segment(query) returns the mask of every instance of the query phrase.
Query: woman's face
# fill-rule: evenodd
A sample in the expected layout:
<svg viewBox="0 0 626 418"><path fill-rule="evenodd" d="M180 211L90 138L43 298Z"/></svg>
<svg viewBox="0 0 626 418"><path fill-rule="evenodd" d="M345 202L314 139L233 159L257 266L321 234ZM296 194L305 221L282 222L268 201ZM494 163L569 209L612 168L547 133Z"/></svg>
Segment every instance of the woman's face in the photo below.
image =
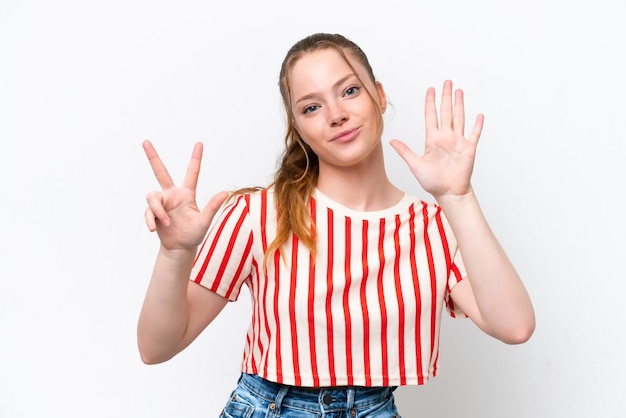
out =
<svg viewBox="0 0 626 418"><path fill-rule="evenodd" d="M304 55L294 64L289 75L294 125L302 138L318 156L320 165L320 174L328 167L345 168L367 163L380 144L382 125L380 114L386 110L386 98L381 84L372 82L365 68L347 52L348 59L358 74L358 78L340 54L333 49L325 49ZM370 94L377 102L372 101Z"/></svg>

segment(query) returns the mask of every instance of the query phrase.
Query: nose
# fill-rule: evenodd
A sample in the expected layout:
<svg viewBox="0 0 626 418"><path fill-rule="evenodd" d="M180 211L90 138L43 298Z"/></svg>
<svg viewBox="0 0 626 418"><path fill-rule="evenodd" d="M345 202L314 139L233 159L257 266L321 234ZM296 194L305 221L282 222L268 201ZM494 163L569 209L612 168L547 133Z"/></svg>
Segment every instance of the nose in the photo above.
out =
<svg viewBox="0 0 626 418"><path fill-rule="evenodd" d="M340 115L342 116L338 116L331 120L331 126L340 126L348 120L348 116L346 115Z"/></svg>
<svg viewBox="0 0 626 418"><path fill-rule="evenodd" d="M349 120L349 114L339 103L332 105L328 105L329 111L329 124L332 126L340 126L344 123Z"/></svg>

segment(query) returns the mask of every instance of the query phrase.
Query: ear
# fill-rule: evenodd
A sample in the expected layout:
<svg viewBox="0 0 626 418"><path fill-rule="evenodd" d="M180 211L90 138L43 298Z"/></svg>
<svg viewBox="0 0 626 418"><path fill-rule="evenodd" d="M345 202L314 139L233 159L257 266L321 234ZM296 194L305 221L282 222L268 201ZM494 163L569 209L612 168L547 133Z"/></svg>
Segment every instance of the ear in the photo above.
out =
<svg viewBox="0 0 626 418"><path fill-rule="evenodd" d="M381 82L377 81L376 84L376 90L378 99L378 103L382 113L384 114L386 110L387 105L387 101L385 92L383 86Z"/></svg>

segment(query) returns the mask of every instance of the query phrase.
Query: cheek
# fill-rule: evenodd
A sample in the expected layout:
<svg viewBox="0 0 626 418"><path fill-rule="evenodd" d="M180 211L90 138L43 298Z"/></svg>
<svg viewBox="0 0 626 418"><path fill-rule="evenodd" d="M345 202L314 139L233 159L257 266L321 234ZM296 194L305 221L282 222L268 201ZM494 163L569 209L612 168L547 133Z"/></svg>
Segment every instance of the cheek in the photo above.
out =
<svg viewBox="0 0 626 418"><path fill-rule="evenodd" d="M303 141L310 145L316 141L316 138L320 136L320 129L314 121L309 120L302 123L294 123L294 127L299 134Z"/></svg>

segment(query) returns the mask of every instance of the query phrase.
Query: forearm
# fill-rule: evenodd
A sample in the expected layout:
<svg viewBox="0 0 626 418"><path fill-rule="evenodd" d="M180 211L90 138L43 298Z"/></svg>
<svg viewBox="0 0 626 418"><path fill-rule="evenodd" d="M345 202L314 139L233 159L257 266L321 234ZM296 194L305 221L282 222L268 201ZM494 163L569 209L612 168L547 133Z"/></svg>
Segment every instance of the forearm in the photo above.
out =
<svg viewBox="0 0 626 418"><path fill-rule="evenodd" d="M137 331L139 351L144 362L149 363L158 363L167 360L180 351L189 319L189 306L187 294L189 282L189 276L195 255L193 251L188 251L171 252L161 247L157 256L151 280L144 301L139 318Z"/></svg>
<svg viewBox="0 0 626 418"><path fill-rule="evenodd" d="M507 342L521 342L527 340L533 332L535 323L533 307L526 290L517 272L489 226L472 191L466 195L440 198L437 199L451 226L462 254L467 273L485 331L497 338Z"/></svg>

